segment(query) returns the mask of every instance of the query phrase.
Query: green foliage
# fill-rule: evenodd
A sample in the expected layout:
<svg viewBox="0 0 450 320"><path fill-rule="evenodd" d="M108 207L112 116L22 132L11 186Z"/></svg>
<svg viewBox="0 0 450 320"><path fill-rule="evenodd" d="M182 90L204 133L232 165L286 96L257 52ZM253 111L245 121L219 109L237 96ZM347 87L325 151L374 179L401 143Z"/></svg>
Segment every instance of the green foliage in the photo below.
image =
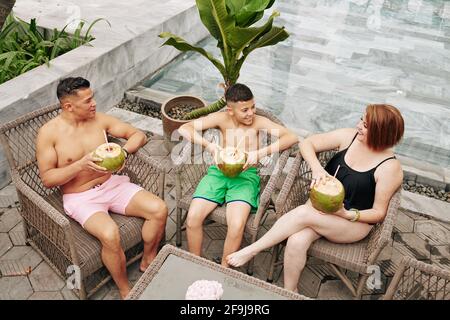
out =
<svg viewBox="0 0 450 320"><path fill-rule="evenodd" d="M90 32L94 24L103 19L98 19L91 23L87 30L83 35L83 29L85 25L85 21L81 21L78 25L73 35L69 34L65 31L67 25L61 30L54 29L52 32L41 32L37 26L35 19L31 19L30 24L10 14L0 32L0 84L43 64L50 66L50 60L82 45L87 45L91 41L95 39Z"/></svg>
<svg viewBox="0 0 450 320"><path fill-rule="evenodd" d="M210 33L217 41L217 47L221 50L222 59L215 58L212 54L201 48L190 44L180 37L168 32L160 33L160 37L169 39L162 45L170 45L183 52L190 51L198 52L214 64L224 79L225 88L237 82L243 62L253 50L267 46L271 46L288 38L289 34L281 27L272 26L274 19L280 14L275 10L265 23L255 27L250 27L264 17L264 11L271 7L275 0L196 0L201 20ZM192 119L218 110L225 105L222 99L200 110L196 110L186 115L184 119Z"/></svg>

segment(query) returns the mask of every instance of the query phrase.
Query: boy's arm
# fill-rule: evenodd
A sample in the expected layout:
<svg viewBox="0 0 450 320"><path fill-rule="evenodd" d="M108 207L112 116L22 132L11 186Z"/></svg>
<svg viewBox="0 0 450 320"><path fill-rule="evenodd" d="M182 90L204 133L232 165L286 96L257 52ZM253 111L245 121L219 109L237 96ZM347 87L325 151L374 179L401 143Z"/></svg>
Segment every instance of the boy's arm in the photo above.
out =
<svg viewBox="0 0 450 320"><path fill-rule="evenodd" d="M278 137L279 139L275 142L269 145L258 150L258 159L268 156L274 153L280 152L290 147L298 142L298 136L294 133L285 127L274 122L264 117L258 117L259 124L258 127L259 130L267 130L267 133Z"/></svg>
<svg viewBox="0 0 450 320"><path fill-rule="evenodd" d="M209 129L219 127L221 122L225 120L224 117L225 112L217 112L208 115L204 117L191 121L182 125L178 130L181 136L193 143L201 145L213 154L218 146L210 142L204 138L199 132Z"/></svg>
<svg viewBox="0 0 450 320"><path fill-rule="evenodd" d="M133 153L146 144L147 140L145 133L129 124L118 119L112 116L101 113L97 113L102 122L104 122L106 126L106 131L114 137L126 139L127 141L123 147L129 153Z"/></svg>

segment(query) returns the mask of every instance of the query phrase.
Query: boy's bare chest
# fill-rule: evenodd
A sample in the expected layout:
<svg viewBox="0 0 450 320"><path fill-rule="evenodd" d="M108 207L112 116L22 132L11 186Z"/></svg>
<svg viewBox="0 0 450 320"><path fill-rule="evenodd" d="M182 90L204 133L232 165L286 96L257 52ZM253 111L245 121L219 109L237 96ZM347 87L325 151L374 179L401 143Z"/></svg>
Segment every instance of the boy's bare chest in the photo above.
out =
<svg viewBox="0 0 450 320"><path fill-rule="evenodd" d="M224 146L236 147L238 144L240 148L245 148L245 150L253 150L258 149L259 131L253 128L245 128L247 129L228 127L224 126L221 130L222 141Z"/></svg>

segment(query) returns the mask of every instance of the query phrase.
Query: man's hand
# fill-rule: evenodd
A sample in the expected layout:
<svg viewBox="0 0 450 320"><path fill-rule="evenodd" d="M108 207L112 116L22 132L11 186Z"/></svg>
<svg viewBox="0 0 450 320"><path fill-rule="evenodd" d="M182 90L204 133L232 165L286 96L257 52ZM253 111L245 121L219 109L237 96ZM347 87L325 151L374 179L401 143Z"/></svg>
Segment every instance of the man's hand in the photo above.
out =
<svg viewBox="0 0 450 320"><path fill-rule="evenodd" d="M81 168L81 170L89 170L97 172L106 174L110 172L106 169L95 164L95 161L99 162L103 159L96 157L93 156L93 152L87 154L82 158L78 161L78 162Z"/></svg>
<svg viewBox="0 0 450 320"><path fill-rule="evenodd" d="M258 151L251 151L247 153L247 158L246 162L243 167L243 171L247 170L248 168L257 164L259 159L259 156Z"/></svg>

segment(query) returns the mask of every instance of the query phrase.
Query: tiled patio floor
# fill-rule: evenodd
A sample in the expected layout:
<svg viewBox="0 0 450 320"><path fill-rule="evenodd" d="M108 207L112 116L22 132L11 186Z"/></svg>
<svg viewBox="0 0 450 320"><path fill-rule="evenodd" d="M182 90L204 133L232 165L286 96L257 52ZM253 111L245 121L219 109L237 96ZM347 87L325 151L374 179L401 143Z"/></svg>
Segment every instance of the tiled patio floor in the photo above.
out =
<svg viewBox="0 0 450 320"><path fill-rule="evenodd" d="M14 186L10 185L0 191L0 299L78 299L73 293L67 289L65 283L33 249L26 245L23 231L21 218L17 209L18 201ZM413 256L420 260L450 268L450 225L446 223L437 221L402 210L398 215L392 240L382 253L380 259L383 285L381 289L374 292L365 292L363 299L377 299L381 297L395 270L397 264L403 255ZM307 296L322 299L352 299L351 293L324 263L315 259L309 259L299 284L299 292ZM206 257L210 259L221 256L226 228L215 223L205 226L204 242L203 246ZM175 217L174 178L169 172L166 182L166 200L170 209L170 217L167 222L166 234L168 243L175 244ZM271 255L271 251L265 251L256 257L254 277L266 280ZM145 147L148 152L162 161L167 161L161 138L156 137ZM114 283L110 282L96 293L91 299L118 299L119 295ZM137 262L128 268L129 279L133 285L141 275ZM276 271L276 284L282 286L281 268ZM275 222L273 216L269 216L264 227L265 231ZM14 273L20 273L25 271L30 267L32 272L22 275L10 275ZM182 248L186 250L186 240L184 232Z"/></svg>

